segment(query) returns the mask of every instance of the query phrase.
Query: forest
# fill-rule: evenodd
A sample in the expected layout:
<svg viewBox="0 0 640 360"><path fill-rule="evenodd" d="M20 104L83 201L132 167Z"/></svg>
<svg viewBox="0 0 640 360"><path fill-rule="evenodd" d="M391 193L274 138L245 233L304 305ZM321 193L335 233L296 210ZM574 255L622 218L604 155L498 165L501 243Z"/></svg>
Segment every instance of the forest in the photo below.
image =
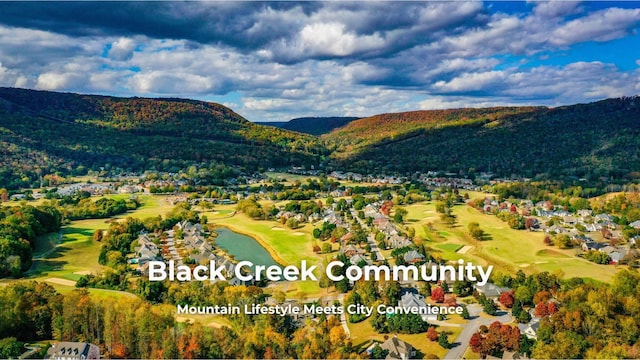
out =
<svg viewBox="0 0 640 360"><path fill-rule="evenodd" d="M220 166L251 171L270 167L309 166L319 163L319 156L328 154L316 137L252 123L222 105L192 100L168 99L116 98L5 88L0 89L0 183L9 190L36 185L42 177L52 174L67 175L84 175L89 170L118 169L129 172L142 172L146 170L177 172L195 165L205 169L213 169L218 173L234 173L226 170L220 171Z"/></svg>
<svg viewBox="0 0 640 360"><path fill-rule="evenodd" d="M177 173L194 166L203 171L198 180L215 184L243 172L298 166L357 171L366 174L405 174L417 171L445 171L472 177L482 172L489 172L499 176L518 176L544 180L630 182L640 180L640 109L635 96L554 108L540 107L505 107L417 111L378 115L367 118L310 118L305 131L320 134L338 126L320 137L250 122L228 108L218 104L194 100L176 99L122 98L6 88L0 88L0 184L10 190L37 186L43 178L54 176L85 175L88 171L137 172L151 170Z"/></svg>
<svg viewBox="0 0 640 360"><path fill-rule="evenodd" d="M524 177L554 180L571 177L593 180L603 177L633 181L640 177L640 109L637 97L602 100L598 102L553 108L531 107L447 110L412 112L380 115L355 121L322 137L339 167L363 173L387 173L417 171L445 171L472 176L481 172L491 172L500 176L518 175Z"/></svg>
<svg viewBox="0 0 640 360"><path fill-rule="evenodd" d="M52 339L63 341L85 341L98 344L103 355L110 358L165 358L169 359L226 358L351 358L361 351L347 340L339 320L334 317L320 316L317 323L312 321L295 327L291 316L267 315L250 316L243 314L230 316L231 327L214 328L197 323L178 322L174 319L175 307L167 306L155 306L138 298L121 297L117 298L95 298L83 288L63 295L46 283L31 282L8 285L0 295L0 339L8 339L12 342ZM188 289L205 285L193 283L183 291L206 291L209 303L239 304L264 302L265 295L259 287L230 286L222 283L207 285L205 289Z"/></svg>
<svg viewBox="0 0 640 360"><path fill-rule="evenodd" d="M16 277L21 276L22 272L26 271L32 265L32 254L35 243L37 237L49 233L59 231L62 221L62 215L58 208L50 205L44 205L36 207L28 205L24 206L0 207L0 278L9 275Z"/></svg>

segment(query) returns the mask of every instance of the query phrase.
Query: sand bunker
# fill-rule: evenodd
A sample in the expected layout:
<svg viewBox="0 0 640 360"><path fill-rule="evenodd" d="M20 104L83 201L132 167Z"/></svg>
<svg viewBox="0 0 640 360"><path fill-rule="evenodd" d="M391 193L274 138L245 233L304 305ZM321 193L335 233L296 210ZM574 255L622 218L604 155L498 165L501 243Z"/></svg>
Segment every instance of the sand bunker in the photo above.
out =
<svg viewBox="0 0 640 360"><path fill-rule="evenodd" d="M470 251L473 247L474 246L464 246L458 250L457 253L461 254L465 254Z"/></svg>
<svg viewBox="0 0 640 360"><path fill-rule="evenodd" d="M305 235L304 233L300 232L294 232L293 234L297 236L301 236Z"/></svg>
<svg viewBox="0 0 640 360"><path fill-rule="evenodd" d="M271 228L271 230L278 231L284 231L284 229L279 227L275 227L275 226Z"/></svg>
<svg viewBox="0 0 640 360"><path fill-rule="evenodd" d="M87 270L85 271L78 271L73 273L73 274L82 275L91 275L92 273L92 271Z"/></svg>
<svg viewBox="0 0 640 360"><path fill-rule="evenodd" d="M58 278L48 278L44 281L60 285L69 286L75 286L76 282L71 280L64 279Z"/></svg>

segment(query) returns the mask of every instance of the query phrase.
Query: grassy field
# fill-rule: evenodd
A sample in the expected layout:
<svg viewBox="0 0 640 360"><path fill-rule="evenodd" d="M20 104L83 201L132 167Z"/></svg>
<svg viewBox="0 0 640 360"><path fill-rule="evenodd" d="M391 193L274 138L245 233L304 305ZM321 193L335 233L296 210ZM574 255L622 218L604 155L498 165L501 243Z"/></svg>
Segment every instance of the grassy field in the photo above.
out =
<svg viewBox="0 0 640 360"><path fill-rule="evenodd" d="M533 273L545 271L554 272L566 277L577 277L590 278L600 281L609 281L616 272L616 268L612 266L598 265L575 256L576 250L571 249L565 250L547 246L543 244L544 233L539 233L512 229L504 222L492 215L484 214L466 205L455 206L453 212L458 218L455 226L451 228L440 222L435 211L435 206L431 201L404 206L408 210L407 223L416 229L416 234L427 241L428 245L443 250L442 257L453 260L460 258L473 262L479 265L494 265L494 271L513 274L521 269L527 273ZM490 240L478 241L468 236L467 227L470 222L478 222ZM464 255L454 252L461 245L466 245L474 247ZM434 230L428 230L428 223L432 224ZM472 197L479 196L473 192Z"/></svg>
<svg viewBox="0 0 640 360"><path fill-rule="evenodd" d="M272 255L276 260L284 265L299 265L302 260L305 260L312 264L317 263L320 259L313 251L312 247L315 242L311 234L313 226L309 224L297 229L290 229L274 221L262 221L254 220L241 213L239 213L234 216L212 221L215 224L228 227L237 232L251 236L261 243Z"/></svg>

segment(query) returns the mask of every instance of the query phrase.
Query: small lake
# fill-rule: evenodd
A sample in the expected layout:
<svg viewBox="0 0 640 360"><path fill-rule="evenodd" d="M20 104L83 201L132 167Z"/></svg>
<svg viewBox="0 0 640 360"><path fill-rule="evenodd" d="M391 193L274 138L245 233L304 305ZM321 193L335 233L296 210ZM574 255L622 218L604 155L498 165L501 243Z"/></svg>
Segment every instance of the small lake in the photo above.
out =
<svg viewBox="0 0 640 360"><path fill-rule="evenodd" d="M264 265L269 266L278 264L271 256L267 250L263 247L254 239L248 236L234 232L226 228L220 227L215 229L218 235L216 239L216 245L235 257L235 259L239 261L244 260L250 261L255 265Z"/></svg>

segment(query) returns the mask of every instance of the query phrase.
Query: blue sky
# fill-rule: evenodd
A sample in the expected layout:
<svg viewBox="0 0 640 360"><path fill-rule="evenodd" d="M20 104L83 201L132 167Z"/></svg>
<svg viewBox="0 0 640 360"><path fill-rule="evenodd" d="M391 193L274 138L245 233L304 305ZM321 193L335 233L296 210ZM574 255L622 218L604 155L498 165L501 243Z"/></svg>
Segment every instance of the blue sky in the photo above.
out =
<svg viewBox="0 0 640 360"><path fill-rule="evenodd" d="M575 2L419 2L244 2L0 2L0 86L123 96L182 97L221 102L252 121L284 121L301 116L361 116L408 110L531 104L554 106L640 94L640 1Z"/></svg>

